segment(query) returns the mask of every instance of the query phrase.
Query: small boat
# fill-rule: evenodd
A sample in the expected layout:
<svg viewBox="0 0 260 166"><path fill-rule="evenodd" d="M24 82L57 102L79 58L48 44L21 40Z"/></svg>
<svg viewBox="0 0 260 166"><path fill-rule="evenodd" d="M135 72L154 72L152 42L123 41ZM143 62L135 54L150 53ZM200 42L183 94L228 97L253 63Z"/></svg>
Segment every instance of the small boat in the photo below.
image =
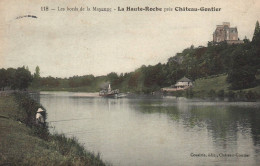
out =
<svg viewBox="0 0 260 166"><path fill-rule="evenodd" d="M105 97L118 98L119 96L119 89L112 90L111 87L111 85L109 84L107 89L104 89L99 92L99 96Z"/></svg>
<svg viewBox="0 0 260 166"><path fill-rule="evenodd" d="M123 98L127 97L127 95L123 93L119 93L116 97L117 98Z"/></svg>

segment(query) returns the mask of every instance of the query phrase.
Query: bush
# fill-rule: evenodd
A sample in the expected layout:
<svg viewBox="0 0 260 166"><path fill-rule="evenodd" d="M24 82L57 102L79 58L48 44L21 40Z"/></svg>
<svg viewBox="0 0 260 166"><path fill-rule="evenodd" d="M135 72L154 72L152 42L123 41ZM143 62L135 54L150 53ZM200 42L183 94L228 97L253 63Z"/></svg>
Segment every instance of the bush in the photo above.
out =
<svg viewBox="0 0 260 166"><path fill-rule="evenodd" d="M211 89L208 93L208 96L211 97L215 97L216 95L216 94L215 90Z"/></svg>
<svg viewBox="0 0 260 166"><path fill-rule="evenodd" d="M220 90L217 92L217 96L221 98L223 98L225 96L225 92L222 88L222 90Z"/></svg>
<svg viewBox="0 0 260 166"><path fill-rule="evenodd" d="M256 100L257 98L257 93L256 92L248 91L246 95L245 95L248 100Z"/></svg>

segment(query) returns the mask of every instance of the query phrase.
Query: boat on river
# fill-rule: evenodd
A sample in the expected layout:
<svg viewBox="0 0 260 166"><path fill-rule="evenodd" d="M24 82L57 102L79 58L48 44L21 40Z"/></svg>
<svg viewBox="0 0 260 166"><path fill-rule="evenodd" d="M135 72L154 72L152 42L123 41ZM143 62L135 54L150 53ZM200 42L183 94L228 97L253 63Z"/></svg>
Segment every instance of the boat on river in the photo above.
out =
<svg viewBox="0 0 260 166"><path fill-rule="evenodd" d="M108 88L104 89L99 92L99 96L105 97L116 98L120 98L121 95L119 95L119 89L112 90L111 87L110 83L108 86Z"/></svg>

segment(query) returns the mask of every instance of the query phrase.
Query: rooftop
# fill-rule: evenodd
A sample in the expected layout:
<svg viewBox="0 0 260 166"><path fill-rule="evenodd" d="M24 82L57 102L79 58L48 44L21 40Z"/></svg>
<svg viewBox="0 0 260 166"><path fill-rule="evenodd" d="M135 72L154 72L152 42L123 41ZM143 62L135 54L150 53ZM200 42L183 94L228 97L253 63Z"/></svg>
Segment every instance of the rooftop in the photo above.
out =
<svg viewBox="0 0 260 166"><path fill-rule="evenodd" d="M193 81L189 79L184 76L184 77L177 81L178 82L191 82Z"/></svg>

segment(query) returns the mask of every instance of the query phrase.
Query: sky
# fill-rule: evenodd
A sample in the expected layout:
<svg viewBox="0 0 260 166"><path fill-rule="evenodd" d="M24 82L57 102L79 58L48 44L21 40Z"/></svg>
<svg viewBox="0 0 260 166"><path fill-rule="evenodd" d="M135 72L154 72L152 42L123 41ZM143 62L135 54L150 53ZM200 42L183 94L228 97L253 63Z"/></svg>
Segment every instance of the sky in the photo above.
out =
<svg viewBox="0 0 260 166"><path fill-rule="evenodd" d="M68 77L75 75L83 75L92 74L96 76L107 74L111 72L123 73L133 71L143 65L154 65L158 63L166 63L168 59L184 49L193 45L196 47L201 46L206 46L208 42L212 40L212 35L217 25L222 24L222 22L230 22L231 27L237 27L240 40L247 36L250 40L252 37L256 21L260 19L260 0L141 0L42 0L0 0L0 68L28 66L31 72L33 73L37 64L40 68L41 76ZM158 12L144 11L140 12L118 11L118 7L123 8L128 7L147 7L172 8L172 12ZM220 12L209 12L175 11L175 7L187 7L191 8L210 7L222 8ZM88 6L92 11L93 7L104 8L112 8L112 12L84 11L66 11L67 7L72 8L76 7L79 8ZM56 10L40 11L45 6ZM33 15L38 18L26 17L20 18L26 15ZM65 11L58 11L58 9L65 8Z"/></svg>

